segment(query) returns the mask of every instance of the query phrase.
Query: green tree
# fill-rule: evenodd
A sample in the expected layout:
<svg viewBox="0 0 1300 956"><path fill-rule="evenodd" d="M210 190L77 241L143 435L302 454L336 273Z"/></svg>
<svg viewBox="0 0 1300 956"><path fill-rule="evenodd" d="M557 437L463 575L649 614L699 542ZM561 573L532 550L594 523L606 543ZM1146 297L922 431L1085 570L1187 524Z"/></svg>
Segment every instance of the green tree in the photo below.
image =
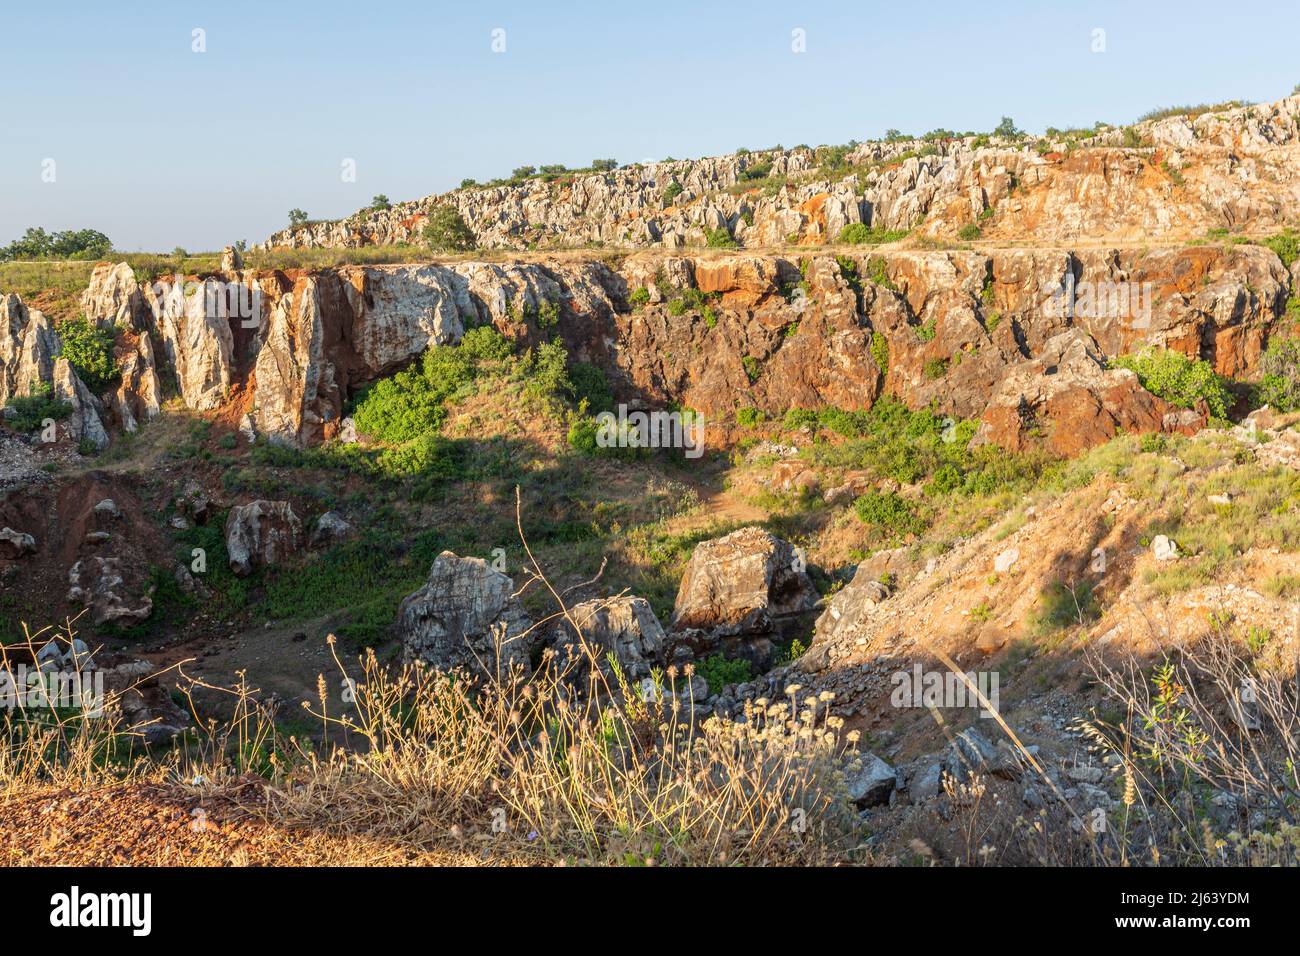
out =
<svg viewBox="0 0 1300 956"><path fill-rule="evenodd" d="M474 235L459 212L451 206L437 206L430 214L423 232L424 243L433 251L467 251L475 248L476 240Z"/></svg>
<svg viewBox="0 0 1300 956"><path fill-rule="evenodd" d="M0 261L49 258L85 260L103 258L112 251L112 243L103 233L92 229L71 230L49 233L38 227L27 228L23 237L0 249Z"/></svg>
<svg viewBox="0 0 1300 956"><path fill-rule="evenodd" d="M1022 135L1022 131L1016 127L1011 117L1003 116L999 124L993 131L995 135L1006 138L1016 138Z"/></svg>
<svg viewBox="0 0 1300 956"><path fill-rule="evenodd" d="M608 159L594 159L591 163L591 169L598 172L602 172L611 171L617 168L617 163L615 159L610 158Z"/></svg>
<svg viewBox="0 0 1300 956"><path fill-rule="evenodd" d="M57 330L61 343L61 353L91 391L97 393L104 391L118 376L119 370L113 358L113 336L99 330L83 317L62 323Z"/></svg>
<svg viewBox="0 0 1300 956"><path fill-rule="evenodd" d="M297 228L307 223L308 219L308 214L300 209L296 208L291 210L288 215L291 228Z"/></svg>
<svg viewBox="0 0 1300 956"><path fill-rule="evenodd" d="M371 200L370 208L379 211L391 209L391 203L388 197L383 194L378 194Z"/></svg>

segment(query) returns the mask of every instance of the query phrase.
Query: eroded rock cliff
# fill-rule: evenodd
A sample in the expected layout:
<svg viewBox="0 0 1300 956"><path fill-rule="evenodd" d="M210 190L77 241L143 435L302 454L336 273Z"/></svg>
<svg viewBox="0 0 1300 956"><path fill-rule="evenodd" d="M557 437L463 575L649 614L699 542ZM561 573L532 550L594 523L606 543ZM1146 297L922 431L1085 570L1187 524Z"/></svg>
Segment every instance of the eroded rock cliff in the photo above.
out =
<svg viewBox="0 0 1300 956"><path fill-rule="evenodd" d="M1103 127L1087 138L1003 139L989 136L857 144L833 165L825 165L826 153L802 147L758 151L697 160L638 164L604 172L529 179L491 187L471 186L378 210L365 209L345 220L314 223L273 234L260 248L354 247L419 241L430 212L439 205L456 208L483 248L524 249L540 245L678 248L705 245L708 231L725 230L741 245L753 248L834 240L844 226L858 222L886 230L913 230L930 239L953 239L965 225L979 224L985 238L1072 243L1084 240L1117 243L1203 236L1210 228L1259 233L1293 224L1300 197L1300 95L1275 102L1141 123L1127 128Z"/></svg>
<svg viewBox="0 0 1300 956"><path fill-rule="evenodd" d="M110 404L123 427L156 413L158 372L173 378L186 405L199 411L233 406L259 435L294 445L312 445L339 435L346 403L360 386L401 369L432 345L455 344L470 325L490 324L527 345L559 338L573 357L604 367L617 397L635 409L677 403L718 420L745 406L776 413L792 407L868 408L884 393L961 418L983 418L980 438L1014 448L1039 440L1066 455L1125 430L1187 431L1204 423L1204 414L1174 409L1142 390L1134 373L1109 367L1108 359L1154 345L1206 360L1222 375L1249 379L1292 291L1293 279L1273 252L1260 246L1232 245L1157 249L895 251L848 255L766 256L743 254L676 257L644 252L618 262L471 263L341 267L314 271L239 272L186 280L162 279L140 290L129 270L101 265L83 303L89 317L123 320L122 303L129 303L130 341L118 344L125 375ZM8 297L8 334L0 344L0 383L11 390L54 374L52 331Z"/></svg>

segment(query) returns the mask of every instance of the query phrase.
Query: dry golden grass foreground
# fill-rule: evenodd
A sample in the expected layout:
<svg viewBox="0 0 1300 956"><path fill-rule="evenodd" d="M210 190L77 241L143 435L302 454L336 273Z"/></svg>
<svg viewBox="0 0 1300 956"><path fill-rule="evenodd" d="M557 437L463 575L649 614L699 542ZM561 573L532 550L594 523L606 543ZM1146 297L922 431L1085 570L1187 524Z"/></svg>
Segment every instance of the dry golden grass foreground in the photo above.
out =
<svg viewBox="0 0 1300 956"><path fill-rule="evenodd" d="M216 795L204 795L171 785L147 782L113 783L98 787L58 789L0 799L0 866L429 866L509 865L521 862L474 846L425 850L363 837L335 835L269 822L259 811L264 802L263 781L250 778Z"/></svg>

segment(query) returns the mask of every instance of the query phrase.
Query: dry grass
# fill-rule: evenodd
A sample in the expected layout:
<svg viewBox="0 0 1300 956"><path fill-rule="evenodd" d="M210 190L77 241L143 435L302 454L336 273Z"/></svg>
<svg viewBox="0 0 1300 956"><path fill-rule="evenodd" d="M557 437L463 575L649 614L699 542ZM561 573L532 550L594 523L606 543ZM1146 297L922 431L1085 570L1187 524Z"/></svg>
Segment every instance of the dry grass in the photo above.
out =
<svg viewBox="0 0 1300 956"><path fill-rule="evenodd" d="M103 719L23 711L9 719L0 738L0 787L5 794L126 779L165 779L180 790L209 796L246 790L250 772L265 781L265 802L257 807L267 823L394 847L417 854L474 841L507 858L631 864L817 864L861 860L862 826L845 787L845 746L856 740L828 710L828 697L788 687L783 701L754 701L741 722L696 719L692 701L672 670L658 678L649 693L629 685L613 658L588 642L535 562L529 570L553 595L558 611L537 626L568 617L582 652L568 656L547 653L535 672L439 672L421 663L386 668L370 653L354 679L336 656L350 706L335 711L324 676L312 716L320 722L322 746L278 732L270 710L244 680L228 689L192 680L184 687L200 733L159 760L142 754L126 764L112 759L129 742L112 700ZM224 721L198 721L198 691L230 695L233 715Z"/></svg>

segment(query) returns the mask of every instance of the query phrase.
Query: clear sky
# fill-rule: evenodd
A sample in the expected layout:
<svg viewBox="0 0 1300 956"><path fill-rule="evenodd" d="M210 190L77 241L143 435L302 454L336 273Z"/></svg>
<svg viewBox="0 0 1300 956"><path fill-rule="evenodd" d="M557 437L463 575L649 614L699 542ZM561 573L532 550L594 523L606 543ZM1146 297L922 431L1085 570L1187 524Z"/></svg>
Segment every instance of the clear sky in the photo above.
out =
<svg viewBox="0 0 1300 956"><path fill-rule="evenodd" d="M520 165L692 157L774 145L837 143L880 136L886 130L990 130L1005 113L1027 130L1128 121L1152 107L1238 98L1261 101L1287 96L1300 80L1300 0L1122 0L927 0L923 2L603 2L330 2L20 2L5 0L0 24L0 245L31 227L100 229L122 250L211 250L239 239L261 241L297 206L317 219L348 215L380 192L398 202L454 187L465 177L489 179ZM356 182L342 181L345 159L356 161ZM193 52L195 28L205 31L206 52ZM504 30L505 52L493 52L493 30ZM1105 30L1105 52L1093 52L1096 29ZM795 30L803 30L805 52L794 52Z"/></svg>

